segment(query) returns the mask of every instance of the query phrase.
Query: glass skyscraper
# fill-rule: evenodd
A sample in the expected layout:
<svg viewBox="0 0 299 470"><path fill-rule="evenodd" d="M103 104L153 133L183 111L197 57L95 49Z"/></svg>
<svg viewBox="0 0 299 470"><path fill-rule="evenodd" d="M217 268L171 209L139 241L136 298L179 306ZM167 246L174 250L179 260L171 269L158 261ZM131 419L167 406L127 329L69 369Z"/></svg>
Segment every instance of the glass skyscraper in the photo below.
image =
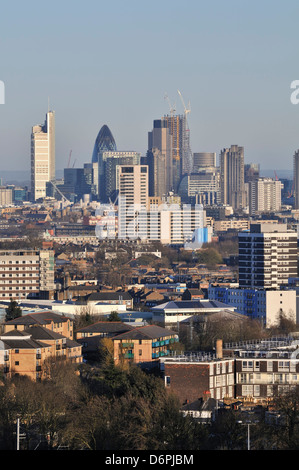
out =
<svg viewBox="0 0 299 470"><path fill-rule="evenodd" d="M112 151L117 151L117 149L115 141L113 136L110 130L107 125L103 125L98 134L96 139L92 156L92 163L98 163L101 156L103 152Z"/></svg>
<svg viewBox="0 0 299 470"><path fill-rule="evenodd" d="M103 200L105 197L104 174L104 169L103 152L116 152L117 150L116 144L113 136L108 126L107 125L103 125L98 134L95 143L92 156L92 163L98 163L98 188L100 200Z"/></svg>

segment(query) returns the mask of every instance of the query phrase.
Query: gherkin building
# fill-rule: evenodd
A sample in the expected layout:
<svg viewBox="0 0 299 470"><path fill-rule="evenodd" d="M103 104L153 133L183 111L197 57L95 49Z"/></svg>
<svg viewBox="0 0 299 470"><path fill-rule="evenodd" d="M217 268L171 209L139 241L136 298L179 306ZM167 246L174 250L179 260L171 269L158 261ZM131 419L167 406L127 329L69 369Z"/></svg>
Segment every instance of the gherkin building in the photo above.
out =
<svg viewBox="0 0 299 470"><path fill-rule="evenodd" d="M103 152L111 152L117 151L116 143L112 134L110 130L107 125L103 125L98 134L96 139L92 156L92 163L98 163L98 177L99 193L100 201L103 201L105 194L104 176L105 168L105 163L103 160Z"/></svg>
<svg viewBox="0 0 299 470"><path fill-rule="evenodd" d="M110 130L107 125L103 125L98 134L96 139L92 156L92 163L99 163L99 167L101 164L101 154L106 151L115 151L117 150L115 141L113 136Z"/></svg>

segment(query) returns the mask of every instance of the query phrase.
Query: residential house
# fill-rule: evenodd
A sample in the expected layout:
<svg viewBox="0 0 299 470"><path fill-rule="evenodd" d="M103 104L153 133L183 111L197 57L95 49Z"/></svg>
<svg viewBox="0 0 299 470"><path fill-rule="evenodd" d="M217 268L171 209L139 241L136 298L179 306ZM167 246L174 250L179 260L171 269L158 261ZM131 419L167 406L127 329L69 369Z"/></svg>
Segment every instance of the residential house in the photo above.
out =
<svg viewBox="0 0 299 470"><path fill-rule="evenodd" d="M82 363L82 358L81 345L45 327L37 326L31 326L22 330L16 329L10 330L0 336L0 366L3 371L5 379L10 378L16 375L24 375L34 380L41 380L48 376L50 364L57 360L62 360L69 361L73 363Z"/></svg>
<svg viewBox="0 0 299 470"><path fill-rule="evenodd" d="M147 368L151 368L159 365L159 358L170 355L171 345L179 340L176 332L154 325L146 325L148 326L136 327L129 331L113 337L114 347L114 359L116 365L123 361L121 360L130 361L134 363Z"/></svg>
<svg viewBox="0 0 299 470"><path fill-rule="evenodd" d="M3 325L5 333L13 330L17 330L21 331L31 326L43 326L70 339L73 339L73 320L70 318L63 315L57 314L50 311L43 311L41 312L24 314L20 317L18 317L12 320L8 321Z"/></svg>
<svg viewBox="0 0 299 470"><path fill-rule="evenodd" d="M111 338L119 334L125 333L133 329L134 327L119 321L118 322L106 321L101 321L76 330L75 333L76 341L83 346L82 347L83 354L93 353L98 351L102 338Z"/></svg>

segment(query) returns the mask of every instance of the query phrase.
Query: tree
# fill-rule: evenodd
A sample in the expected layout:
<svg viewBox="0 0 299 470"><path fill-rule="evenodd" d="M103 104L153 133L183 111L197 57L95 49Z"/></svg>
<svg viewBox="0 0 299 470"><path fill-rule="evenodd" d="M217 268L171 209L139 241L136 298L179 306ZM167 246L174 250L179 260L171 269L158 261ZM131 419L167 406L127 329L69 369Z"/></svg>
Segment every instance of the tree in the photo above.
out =
<svg viewBox="0 0 299 470"><path fill-rule="evenodd" d="M119 315L117 311L112 311L109 316L108 319L108 321L113 322L121 322L121 317L120 319Z"/></svg>
<svg viewBox="0 0 299 470"><path fill-rule="evenodd" d="M22 310L18 305L18 304L15 300L11 300L9 305L6 309L6 315L5 320L8 321L9 321L22 316Z"/></svg>

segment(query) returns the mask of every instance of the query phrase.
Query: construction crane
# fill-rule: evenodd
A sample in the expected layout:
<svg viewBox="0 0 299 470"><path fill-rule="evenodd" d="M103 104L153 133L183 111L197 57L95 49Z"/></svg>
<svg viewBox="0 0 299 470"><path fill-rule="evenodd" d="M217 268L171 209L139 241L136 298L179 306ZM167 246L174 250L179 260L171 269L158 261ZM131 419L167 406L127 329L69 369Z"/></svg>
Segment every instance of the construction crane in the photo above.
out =
<svg viewBox="0 0 299 470"><path fill-rule="evenodd" d="M187 113L188 115L191 111L190 101L188 104L188 109L186 106L181 93L179 90L177 90L182 102L184 109L184 113L187 119Z"/></svg>
<svg viewBox="0 0 299 470"><path fill-rule="evenodd" d="M71 159L72 150L70 150L69 157L68 161L67 168L69 168Z"/></svg>
<svg viewBox="0 0 299 470"><path fill-rule="evenodd" d="M71 203L66 197L59 189L56 184L52 181L49 182L53 185L53 186L56 191L61 195L63 202L63 203L68 202L70 205Z"/></svg>
<svg viewBox="0 0 299 470"><path fill-rule="evenodd" d="M184 110L185 124L185 138L184 147L183 168L183 172L188 173L186 174L191 174L193 169L193 159L192 152L190 146L190 131L187 116L191 111L190 101L188 104L188 109L186 106L181 93L179 90L177 90L182 102Z"/></svg>
<svg viewBox="0 0 299 470"><path fill-rule="evenodd" d="M164 97L168 102L170 110L170 114L172 117L175 113L176 109L176 105L175 103L172 105L168 96L166 92L165 91Z"/></svg>

